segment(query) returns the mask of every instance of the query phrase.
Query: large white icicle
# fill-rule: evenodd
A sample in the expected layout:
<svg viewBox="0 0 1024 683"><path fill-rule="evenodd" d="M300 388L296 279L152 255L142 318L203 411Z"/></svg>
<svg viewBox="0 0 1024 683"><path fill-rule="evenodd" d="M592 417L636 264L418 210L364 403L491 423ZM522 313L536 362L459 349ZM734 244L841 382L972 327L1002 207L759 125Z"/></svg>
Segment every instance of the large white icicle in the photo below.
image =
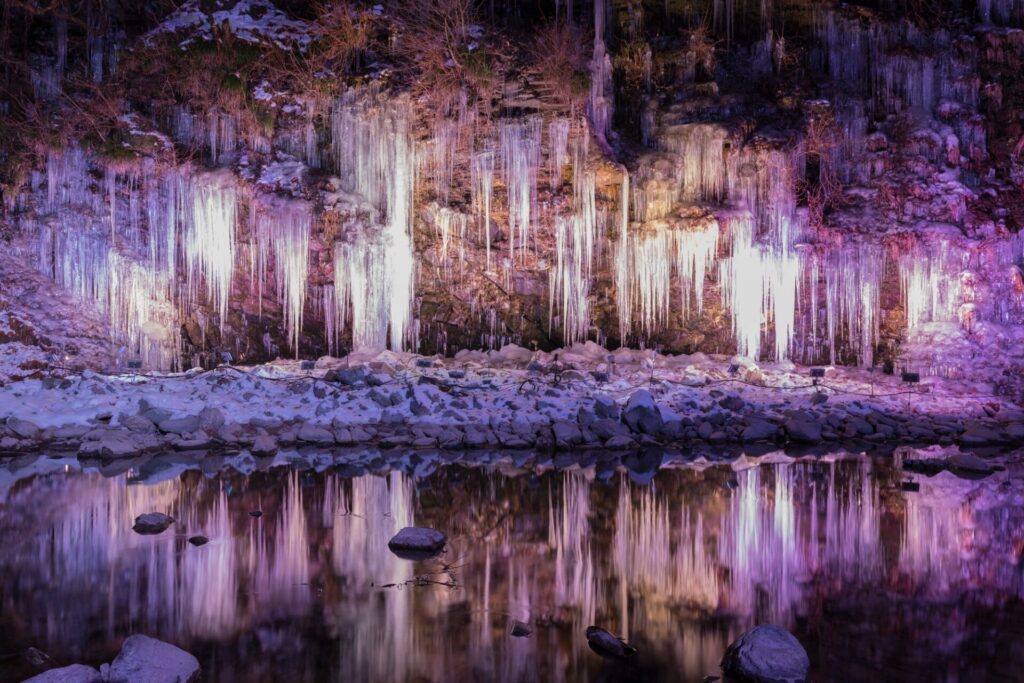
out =
<svg viewBox="0 0 1024 683"><path fill-rule="evenodd" d="M679 196L686 201L721 201L725 195L727 170L725 152L725 145L728 139L728 131L723 126L711 123L691 123L671 127L662 137L661 143L665 150L676 154L681 168L679 172Z"/></svg>
<svg viewBox="0 0 1024 683"><path fill-rule="evenodd" d="M236 188L234 176L227 170L194 176L189 189L191 206L187 216L187 226L184 236L184 248L189 297L192 302L198 301L199 280L205 281L208 298L219 313L219 322L222 330L226 319L234 269L236 242Z"/></svg>
<svg viewBox="0 0 1024 683"><path fill-rule="evenodd" d="M306 283L309 266L309 243L312 220L312 207L305 201L270 196L261 198L254 208L256 212L257 274L261 284L265 281L269 260L273 261L277 298L282 304L284 320L293 352L298 355L301 329L306 297Z"/></svg>
<svg viewBox="0 0 1024 683"><path fill-rule="evenodd" d="M335 253L335 277L365 277L371 270L375 276L362 282L335 282L336 304L346 310L348 305L341 301L346 293L352 297L353 336L359 345L384 348L389 340L393 350L415 345L412 322L415 266L412 237L412 210L416 163L413 143L409 129L411 109L407 99L350 93L336 102L332 115L333 151L344 189L364 196L378 211L378 225L364 227L364 234L350 236L340 254ZM355 301L359 289L365 289L365 299Z"/></svg>
<svg viewBox="0 0 1024 683"><path fill-rule="evenodd" d="M885 263L885 254L881 248L868 244L855 244L832 251L828 254L823 263L826 283L826 337L830 350L830 363L835 364L840 361L836 351L843 333L848 345L861 366L872 366L874 359L874 349L879 339L880 311L880 289Z"/></svg>
<svg viewBox="0 0 1024 683"><path fill-rule="evenodd" d="M491 213L495 164L494 152L486 150L474 155L471 162L471 180L473 203L477 221L484 240L486 259L486 268L490 270L491 258Z"/></svg>
<svg viewBox="0 0 1024 683"><path fill-rule="evenodd" d="M598 239L595 176L584 168L586 160L584 152L576 155L574 174L576 213L569 217L558 217L555 222L556 235L555 264L550 274L549 293L549 324L553 326L555 315L561 314L561 326L565 343L586 340L590 326L590 303L589 299L594 250Z"/></svg>
<svg viewBox="0 0 1024 683"><path fill-rule="evenodd" d="M728 218L729 237L732 245L731 256L719 262L720 280L723 304L730 310L738 353L756 359L760 358L762 350L762 329L774 325L774 359L781 360L789 357L794 347L797 290L801 271L801 262L796 254L788 250L755 243L753 218L744 212Z"/></svg>
<svg viewBox="0 0 1024 683"><path fill-rule="evenodd" d="M924 322L951 322L957 320L961 303L960 276L964 269L963 252L948 240L941 239L929 246L916 241L913 247L905 251L899 258L899 266L903 299L908 330L913 330Z"/></svg>
<svg viewBox="0 0 1024 683"><path fill-rule="evenodd" d="M508 121L503 123L500 132L503 174L506 186L508 200L510 258L514 261L516 243L521 252L525 252L529 244L531 217L537 216L537 181L541 158L541 137L544 123L540 117L533 117L524 121Z"/></svg>

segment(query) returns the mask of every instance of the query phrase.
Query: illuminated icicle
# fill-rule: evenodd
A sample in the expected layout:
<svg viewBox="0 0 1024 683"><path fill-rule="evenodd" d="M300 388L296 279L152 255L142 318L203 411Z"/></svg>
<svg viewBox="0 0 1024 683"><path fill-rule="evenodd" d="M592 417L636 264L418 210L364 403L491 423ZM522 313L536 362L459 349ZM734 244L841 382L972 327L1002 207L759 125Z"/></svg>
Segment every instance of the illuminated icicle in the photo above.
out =
<svg viewBox="0 0 1024 683"><path fill-rule="evenodd" d="M703 311L704 282L708 268L715 262L719 237L719 227L717 221L710 217L694 224L683 224L667 221L655 221L645 224L627 237L625 243L618 246L622 274L620 282L619 317L637 325L643 334L649 335L668 324L672 313L677 307L673 305L672 280L677 278L679 290L677 306L684 317Z"/></svg>
<svg viewBox="0 0 1024 683"><path fill-rule="evenodd" d="M552 120L548 127L549 144L550 184L552 190L557 191L561 186L563 173L569 160L568 148L571 125L571 120L567 118L557 118Z"/></svg>
<svg viewBox="0 0 1024 683"><path fill-rule="evenodd" d="M964 269L964 252L947 240L941 239L931 245L925 245L915 242L914 247L901 254L899 261L902 294L908 330L912 330L926 322L951 322L957 320L961 303L960 276Z"/></svg>
<svg viewBox="0 0 1024 683"><path fill-rule="evenodd" d="M261 197L256 207L257 275L261 283L265 281L269 260L273 260L277 297L282 304L284 321L293 351L298 356L306 292L306 282L309 266L309 243L312 218L312 209L308 202L301 200L287 200L276 197Z"/></svg>
<svg viewBox="0 0 1024 683"><path fill-rule="evenodd" d="M885 262L883 249L867 244L857 244L828 253L824 265L826 284L826 335L830 351L830 363L838 363L837 349L841 334L845 335L847 343L862 366L872 366L874 359L874 349L879 339L880 309L880 291Z"/></svg>
<svg viewBox="0 0 1024 683"><path fill-rule="evenodd" d="M471 181L473 202L477 223L484 239L486 258L486 268L490 270L491 260L491 232L490 228L495 164L493 151L483 151L474 155L471 164Z"/></svg>
<svg viewBox="0 0 1024 683"><path fill-rule="evenodd" d="M760 358L762 350L762 330L774 325L775 346L774 357L777 361L788 358L794 347L797 290L801 269L800 258L790 251L754 243L753 222L750 216L744 214L728 219L732 248L730 257L719 262L719 276L723 303L731 312L733 329L738 353L756 359Z"/></svg>
<svg viewBox="0 0 1024 683"><path fill-rule="evenodd" d="M432 148L429 159L438 203L444 206L448 205L454 170L458 139L458 127L456 121L440 117L435 122L433 129Z"/></svg>
<svg viewBox="0 0 1024 683"><path fill-rule="evenodd" d="M412 237L412 204L414 195L416 160L409 127L411 108L406 99L351 93L337 101L331 114L334 156L345 190L362 195L378 210L378 225L365 227L365 234L350 236L340 253L335 252L335 277L356 277L354 282L335 282L336 298L341 311L347 310L343 294L355 297L362 292L361 300L352 299L353 336L361 345L384 348L389 340L392 350L416 345L415 328L412 322L415 266Z"/></svg>
<svg viewBox="0 0 1024 683"><path fill-rule="evenodd" d="M189 190L190 204L184 236L184 251L190 301L197 301L200 280L205 281L208 298L219 314L219 323L222 330L226 320L233 276L236 244L236 190L234 177L228 170L196 176L192 179Z"/></svg>
<svg viewBox="0 0 1024 683"><path fill-rule="evenodd" d="M675 154L681 167L679 174L680 187L679 197L688 201L704 200L716 202L725 198L727 170L725 158L725 144L728 138L728 131L720 125L705 123L691 123L670 128L661 138L662 144L666 150Z"/></svg>
<svg viewBox="0 0 1024 683"><path fill-rule="evenodd" d="M541 138L543 121L540 117L532 117L524 122L518 121L508 121L503 123L500 130L502 168L508 200L510 258L514 262L517 242L521 253L525 252L529 243L531 219L537 217L537 181L541 158Z"/></svg>

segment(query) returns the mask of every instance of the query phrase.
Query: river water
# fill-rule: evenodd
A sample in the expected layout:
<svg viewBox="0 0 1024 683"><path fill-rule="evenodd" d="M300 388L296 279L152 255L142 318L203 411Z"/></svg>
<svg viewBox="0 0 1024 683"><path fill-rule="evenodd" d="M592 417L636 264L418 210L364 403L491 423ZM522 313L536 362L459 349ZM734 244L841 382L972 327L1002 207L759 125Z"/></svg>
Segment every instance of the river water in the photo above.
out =
<svg viewBox="0 0 1024 683"><path fill-rule="evenodd" d="M946 472L931 478L896 471L888 458L841 453L793 461L780 455L661 463L663 458L602 459L592 467L564 466L527 455L487 457L485 466L425 456L377 457L358 469L324 457L255 468L212 455L197 463L174 456L105 469L41 455L0 464L0 680L17 680L34 672L19 653L34 646L63 663L107 663L130 633L143 633L175 643L199 657L206 681L698 681L721 672L717 665L727 644L750 626L771 621L791 629L809 652L815 681L1018 681L1024 668L1024 458L1006 457L1006 470L980 480L961 479ZM420 563L398 558L386 548L391 535L408 524L439 528L451 538L445 555ZM640 651L626 664L607 663L589 650L583 632L592 623L621 635ZM134 516L154 510L171 514L178 524L157 537L132 532ZM530 625L529 637L513 637L509 631L515 621ZM211 542L195 548L186 539L201 533ZM902 490L907 479L918 481L919 491Z"/></svg>

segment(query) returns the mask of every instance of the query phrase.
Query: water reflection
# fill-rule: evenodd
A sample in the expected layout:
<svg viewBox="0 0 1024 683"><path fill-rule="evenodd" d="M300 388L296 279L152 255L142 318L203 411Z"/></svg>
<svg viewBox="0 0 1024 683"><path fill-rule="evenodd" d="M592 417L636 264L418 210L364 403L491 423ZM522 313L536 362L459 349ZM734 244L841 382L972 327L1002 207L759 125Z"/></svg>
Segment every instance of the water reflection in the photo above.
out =
<svg viewBox="0 0 1024 683"><path fill-rule="evenodd" d="M994 631L992 624L1023 624L1024 479L1016 466L982 481L965 481L946 474L922 480L919 494L899 491L898 474L868 459L760 464L744 457L728 465L660 470L652 483L639 486L622 473L602 482L588 469L513 475L452 465L417 479L398 470L355 478L283 468L244 476L233 470L203 476L197 470L151 485L133 484L130 476L44 469L13 484L0 502L0 645L4 654L36 646L63 661L108 662L127 633L146 632L190 648L202 660L208 680L553 681L625 677L646 680L698 680L713 673L727 643L751 624L774 621L793 629L809 649L819 680L853 680L851 672L893 680L998 680L1024 663L1013 644L1021 626ZM444 529L451 539L449 553L434 562L410 563L389 553L386 540L401 527L418 523ZM633 670L604 669L587 647L582 629L593 622L626 637L641 650ZM177 535L139 536L130 530L135 515L161 511L178 518ZM510 637L512 619L534 625L531 638ZM9 659L0 661L0 679L21 673ZM196 549L185 542L191 534L207 535L211 542Z"/></svg>

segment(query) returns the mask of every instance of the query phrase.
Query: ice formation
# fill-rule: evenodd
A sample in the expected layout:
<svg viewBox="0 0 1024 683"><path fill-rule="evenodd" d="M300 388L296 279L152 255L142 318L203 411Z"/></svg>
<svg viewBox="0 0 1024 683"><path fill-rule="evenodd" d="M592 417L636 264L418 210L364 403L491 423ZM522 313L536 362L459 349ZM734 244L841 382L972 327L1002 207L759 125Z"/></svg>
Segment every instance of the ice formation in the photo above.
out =
<svg viewBox="0 0 1024 683"><path fill-rule="evenodd" d="M404 349L414 331L412 323L415 267L412 239L412 207L416 174L415 150L409 129L411 110L408 101L373 94L351 93L335 103L331 117L333 144L337 167L344 189L362 196L377 210L376 225L364 227L334 249L335 299L340 323L351 308L354 345L384 348L389 342L392 349Z"/></svg>
<svg viewBox="0 0 1024 683"><path fill-rule="evenodd" d="M306 284L309 266L309 244L312 219L312 207L305 200L282 200L270 197L259 202L255 209L257 252L257 276L262 286L268 271L268 261L272 260L278 300L283 304L284 322L293 351L297 358L299 351L299 343L306 297Z"/></svg>

